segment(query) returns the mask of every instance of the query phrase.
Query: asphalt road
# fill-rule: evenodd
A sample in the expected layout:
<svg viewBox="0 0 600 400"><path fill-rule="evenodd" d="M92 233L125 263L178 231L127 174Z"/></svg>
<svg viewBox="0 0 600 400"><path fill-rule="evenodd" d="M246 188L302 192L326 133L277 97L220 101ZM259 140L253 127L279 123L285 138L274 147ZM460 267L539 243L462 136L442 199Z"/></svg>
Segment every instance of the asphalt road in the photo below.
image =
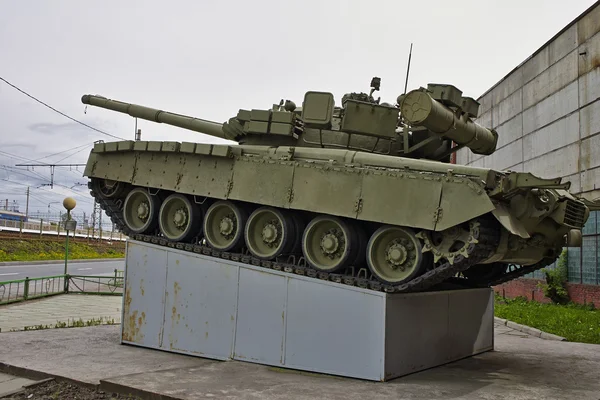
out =
<svg viewBox="0 0 600 400"><path fill-rule="evenodd" d="M60 275L64 273L64 263L60 264L46 264L22 265L0 266L0 281L5 281L23 279L27 277L32 278L36 277ZM125 262L122 259L117 261L86 262L68 263L68 273L73 275L100 276L109 276L114 274L114 269L123 270Z"/></svg>

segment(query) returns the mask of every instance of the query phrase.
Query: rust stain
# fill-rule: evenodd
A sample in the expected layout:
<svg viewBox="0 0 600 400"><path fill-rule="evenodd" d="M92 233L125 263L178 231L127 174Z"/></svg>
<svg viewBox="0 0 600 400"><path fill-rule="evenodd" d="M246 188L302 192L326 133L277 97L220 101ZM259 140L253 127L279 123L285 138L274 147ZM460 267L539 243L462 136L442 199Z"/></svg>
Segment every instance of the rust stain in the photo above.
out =
<svg viewBox="0 0 600 400"><path fill-rule="evenodd" d="M180 263L179 259L176 259L176 265L179 265Z"/></svg>
<svg viewBox="0 0 600 400"><path fill-rule="evenodd" d="M595 56L592 58L592 62L591 69L594 69L600 67L600 58L599 56Z"/></svg>
<svg viewBox="0 0 600 400"><path fill-rule="evenodd" d="M209 331L205 332L205 339L208 339L209 333L207 332Z"/></svg>
<svg viewBox="0 0 600 400"><path fill-rule="evenodd" d="M144 288L144 279L140 279L140 291L142 296L144 296L145 291Z"/></svg>

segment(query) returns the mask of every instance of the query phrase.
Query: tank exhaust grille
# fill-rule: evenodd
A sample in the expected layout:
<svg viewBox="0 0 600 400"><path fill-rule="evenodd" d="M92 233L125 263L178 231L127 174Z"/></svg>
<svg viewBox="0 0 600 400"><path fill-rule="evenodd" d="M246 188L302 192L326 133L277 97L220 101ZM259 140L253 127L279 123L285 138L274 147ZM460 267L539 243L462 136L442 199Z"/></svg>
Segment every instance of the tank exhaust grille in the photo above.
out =
<svg viewBox="0 0 600 400"><path fill-rule="evenodd" d="M577 228L583 228L584 224L584 218L586 209L585 205L577 201L567 199L566 204L564 220L564 223L569 226Z"/></svg>

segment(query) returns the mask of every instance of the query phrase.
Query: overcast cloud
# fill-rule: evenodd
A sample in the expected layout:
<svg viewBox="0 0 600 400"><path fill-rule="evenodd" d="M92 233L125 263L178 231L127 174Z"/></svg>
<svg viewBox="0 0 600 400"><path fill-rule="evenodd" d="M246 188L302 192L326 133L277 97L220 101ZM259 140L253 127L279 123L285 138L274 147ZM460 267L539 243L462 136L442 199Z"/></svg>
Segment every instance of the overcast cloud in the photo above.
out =
<svg viewBox="0 0 600 400"><path fill-rule="evenodd" d="M338 103L345 92L367 91L372 76L382 77L381 101L393 102L403 90L410 42L414 43L408 90L433 82L453 84L476 99L592 4L593 0L509 0L361 1L304 0L300 2L255 0L251 1L115 1L16 1L0 0L0 77L72 117L117 136L134 139L134 118L94 107L85 108L81 101L82 94L95 94L222 122L235 115L239 108L269 107L283 98L301 104L305 90L333 91ZM26 185L31 185L34 196L29 210L47 210L48 204L78 193L78 211L92 212L92 201L79 170L58 167L55 178L61 186L51 189L41 185L49 183L50 168L36 168L34 173L13 168L15 164L28 161L84 163L94 140L114 140L63 117L0 81L0 199L18 200L24 212ZM139 120L143 139L215 142L219 140L181 129ZM84 147L50 157L46 156L78 146ZM61 209L61 204L49 204L55 210Z"/></svg>

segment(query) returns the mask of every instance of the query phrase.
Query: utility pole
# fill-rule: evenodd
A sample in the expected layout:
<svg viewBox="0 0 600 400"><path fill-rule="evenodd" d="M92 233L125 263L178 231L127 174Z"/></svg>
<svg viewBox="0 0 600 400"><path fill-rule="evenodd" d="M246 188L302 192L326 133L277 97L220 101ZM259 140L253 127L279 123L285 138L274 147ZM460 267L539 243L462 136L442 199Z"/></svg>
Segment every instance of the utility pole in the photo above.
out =
<svg viewBox="0 0 600 400"><path fill-rule="evenodd" d="M25 215L26 221L28 218L28 212L29 204L30 192L30 188L28 185L27 190L26 207Z"/></svg>

